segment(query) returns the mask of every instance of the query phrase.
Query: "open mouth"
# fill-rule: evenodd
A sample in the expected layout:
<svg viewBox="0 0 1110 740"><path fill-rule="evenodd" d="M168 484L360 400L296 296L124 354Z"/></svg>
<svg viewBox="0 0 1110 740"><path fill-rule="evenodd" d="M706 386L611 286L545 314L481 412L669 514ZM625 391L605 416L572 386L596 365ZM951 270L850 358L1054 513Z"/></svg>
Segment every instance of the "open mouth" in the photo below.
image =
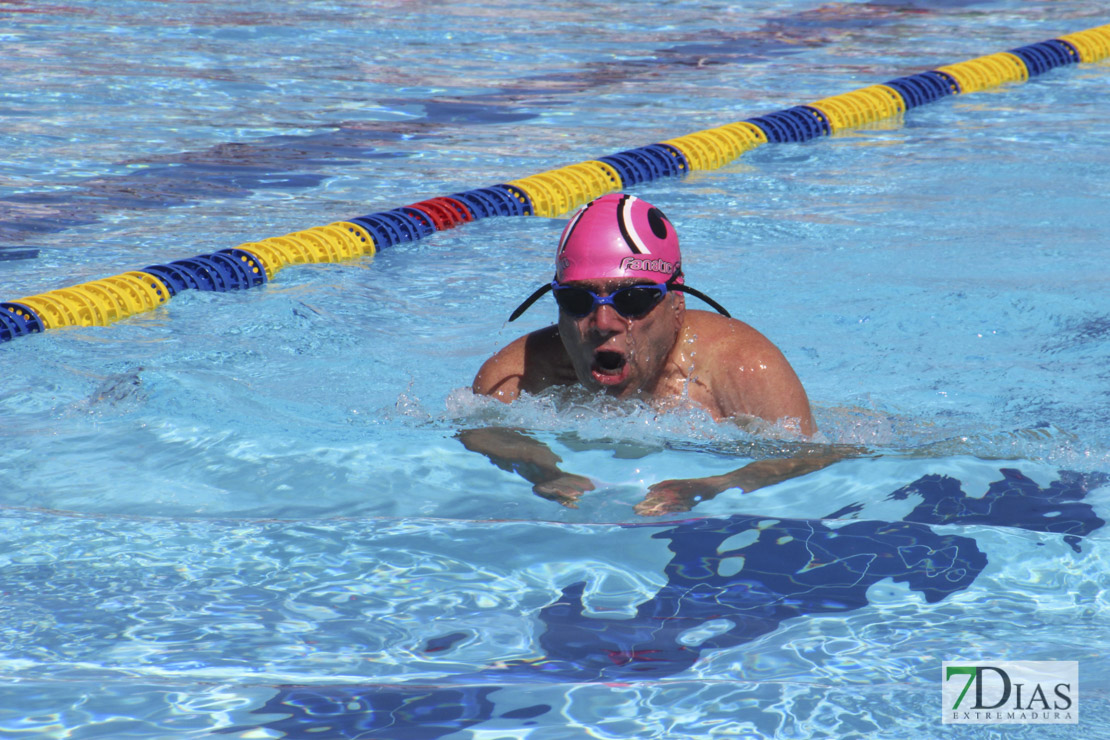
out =
<svg viewBox="0 0 1110 740"><path fill-rule="evenodd" d="M620 352L604 350L596 352L591 370L594 379L603 385L612 385L619 384L627 377L628 369L627 357Z"/></svg>

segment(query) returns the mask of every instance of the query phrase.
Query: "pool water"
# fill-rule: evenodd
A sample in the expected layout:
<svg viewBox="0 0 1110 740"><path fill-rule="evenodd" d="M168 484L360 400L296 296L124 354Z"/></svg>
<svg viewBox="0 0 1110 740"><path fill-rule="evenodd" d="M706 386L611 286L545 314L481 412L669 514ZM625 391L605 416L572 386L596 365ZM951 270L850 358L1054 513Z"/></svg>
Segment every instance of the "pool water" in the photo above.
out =
<svg viewBox="0 0 1110 740"><path fill-rule="evenodd" d="M960 737L1099 737L1110 724L1110 540L1110 301L1107 90L1110 62L1057 68L1026 83L930 103L894 120L801 144L763 145L723 168L632 189L665 211L681 233L688 281L773 339L804 381L821 431L814 443L862 448L860 456L749 494L734 489L681 514L644 518L632 510L654 481L725 473L755 459L790 456L807 445L774 428L761 437L698 412L548 393L503 406L466 390L481 362L499 347L555 318L548 300L508 326L508 313L548 276L562 218L487 218L351 263L286 268L265 287L234 293L182 292L163 308L112 325L51 331L0 345L0 679L0 735L33 738L293 737L452 738L937 737L952 732L940 724L942 660L1079 661L1080 725L962 726ZM382 2L83 2L0 6L0 300L8 300L552 169L1110 22L1097 2L641 3L632 14L606 3ZM525 429L597 485L574 510L557 506L457 442L459 429L495 425Z"/></svg>

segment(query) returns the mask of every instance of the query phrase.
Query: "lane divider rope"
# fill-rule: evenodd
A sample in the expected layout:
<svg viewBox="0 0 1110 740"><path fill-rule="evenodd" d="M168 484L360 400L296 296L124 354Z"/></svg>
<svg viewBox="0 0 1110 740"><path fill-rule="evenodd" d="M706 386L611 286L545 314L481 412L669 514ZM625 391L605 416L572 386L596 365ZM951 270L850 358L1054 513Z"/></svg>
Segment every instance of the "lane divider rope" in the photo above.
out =
<svg viewBox="0 0 1110 740"><path fill-rule="evenodd" d="M968 94L1023 81L1063 65L1094 62L1110 58L1110 24L1034 44L949 65L738 122L731 123L500 184L434 198L208 254L157 265L0 304L0 342L46 330L70 326L105 325L158 307L183 290L221 291L242 290L267 283L285 266L359 259L395 245L411 242L474 220L496 216L560 216L601 195L665 177L681 177L691 172L720 168L750 150L767 143L800 142L902 115L911 109L950 95Z"/></svg>

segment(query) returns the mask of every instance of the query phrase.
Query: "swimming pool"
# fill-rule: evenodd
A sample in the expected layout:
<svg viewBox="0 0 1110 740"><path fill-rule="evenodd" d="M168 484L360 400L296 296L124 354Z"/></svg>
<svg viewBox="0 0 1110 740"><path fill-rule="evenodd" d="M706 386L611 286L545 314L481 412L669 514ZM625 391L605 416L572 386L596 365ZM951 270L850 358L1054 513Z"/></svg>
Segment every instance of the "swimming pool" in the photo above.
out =
<svg viewBox="0 0 1110 740"><path fill-rule="evenodd" d="M554 312L534 309L509 328L506 316L548 274L560 218L486 218L353 263L287 268L266 287L235 293L184 292L163 308L105 327L63 329L2 344L3 696L0 733L30 737L939 737L942 660L1074 660L1080 662L1082 737L1097 737L1107 722L1109 440L1106 168L1110 163L1106 62L1056 69L1027 83L940 101L844 135L757 148L726 167L635 189L669 214L683 237L689 279L780 345L807 387L825 442L866 446L870 454L749 495L732 490L682 516L647 520L631 510L652 481L728 471L750 459L790 454L796 441L757 438L689 411L662 415L642 406L543 396L500 408L464 391L483 358L521 332L542 326ZM4 6L0 297L8 300L565 165L1109 22L1098 3L653 3L622 19L607 4L247 3L79 3ZM454 440L458 429L491 423L527 429L598 484L576 511L555 507ZM1006 737L1076 737L1076 726L1009 726Z"/></svg>

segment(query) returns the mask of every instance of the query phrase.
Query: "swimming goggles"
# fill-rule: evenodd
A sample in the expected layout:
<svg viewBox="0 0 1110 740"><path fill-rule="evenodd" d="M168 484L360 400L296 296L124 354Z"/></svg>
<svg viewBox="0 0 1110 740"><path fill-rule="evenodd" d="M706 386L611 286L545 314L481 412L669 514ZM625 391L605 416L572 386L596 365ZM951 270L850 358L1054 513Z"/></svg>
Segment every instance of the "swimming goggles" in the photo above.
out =
<svg viewBox="0 0 1110 740"><path fill-rule="evenodd" d="M575 318L584 318L601 306L609 305L622 317L633 319L641 318L651 311L666 295L668 291L678 291L690 294L704 301L727 318L731 316L722 306L701 292L675 281L681 275L677 273L665 283L634 285L618 289L608 296L602 296L584 287L563 285L554 280L538 289L515 310L509 318L510 323L521 315L546 292L552 291L560 309Z"/></svg>

